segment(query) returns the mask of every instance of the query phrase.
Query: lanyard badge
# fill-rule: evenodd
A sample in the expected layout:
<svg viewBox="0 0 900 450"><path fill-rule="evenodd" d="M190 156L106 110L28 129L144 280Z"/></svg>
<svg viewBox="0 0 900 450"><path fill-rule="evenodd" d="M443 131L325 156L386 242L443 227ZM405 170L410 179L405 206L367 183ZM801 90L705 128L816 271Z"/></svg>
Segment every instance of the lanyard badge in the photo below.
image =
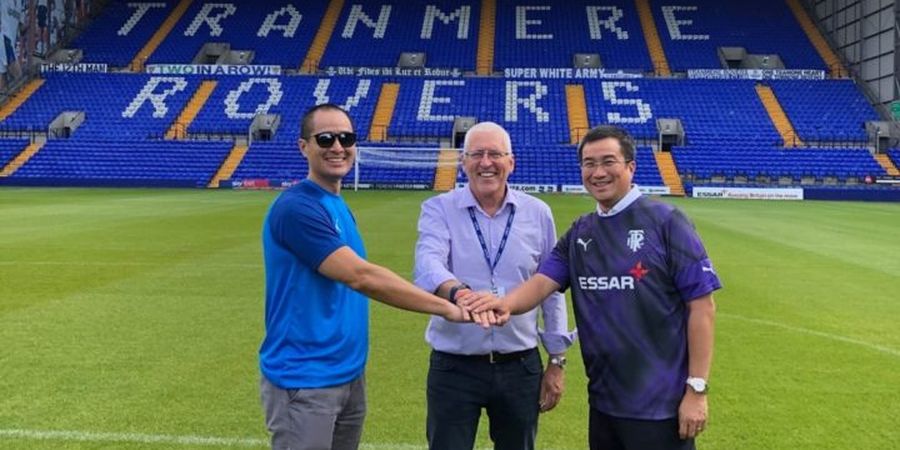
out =
<svg viewBox="0 0 900 450"><path fill-rule="evenodd" d="M491 275L491 290L494 295L501 296L506 293L501 291L496 285L495 278L495 270L505 248L511 229L515 214L515 207L511 205L510 213L495 257L492 262L484 236L475 214L475 208L471 206L468 209L469 215L482 249L484 258Z"/></svg>

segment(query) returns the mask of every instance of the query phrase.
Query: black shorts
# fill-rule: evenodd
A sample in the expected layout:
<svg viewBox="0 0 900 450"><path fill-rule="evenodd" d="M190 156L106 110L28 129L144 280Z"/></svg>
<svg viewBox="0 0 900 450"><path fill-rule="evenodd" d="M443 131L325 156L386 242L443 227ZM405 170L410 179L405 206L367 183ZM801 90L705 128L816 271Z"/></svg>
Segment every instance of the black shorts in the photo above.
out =
<svg viewBox="0 0 900 450"><path fill-rule="evenodd" d="M613 417L590 408L589 431L590 450L641 450L645 449L662 450L696 450L694 439L681 440L678 433L678 418L663 420L648 420L628 419Z"/></svg>

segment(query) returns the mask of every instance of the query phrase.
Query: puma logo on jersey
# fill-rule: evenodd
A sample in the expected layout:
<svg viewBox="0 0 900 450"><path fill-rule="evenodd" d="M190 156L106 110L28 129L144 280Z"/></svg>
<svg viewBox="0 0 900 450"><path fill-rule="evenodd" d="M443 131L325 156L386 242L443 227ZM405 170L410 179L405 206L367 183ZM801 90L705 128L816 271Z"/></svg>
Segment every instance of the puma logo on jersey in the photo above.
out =
<svg viewBox="0 0 900 450"><path fill-rule="evenodd" d="M578 244L582 245L583 249L583 251L587 252L587 247L590 242L592 242L592 239L587 239L586 241L582 238L578 238L577 241Z"/></svg>

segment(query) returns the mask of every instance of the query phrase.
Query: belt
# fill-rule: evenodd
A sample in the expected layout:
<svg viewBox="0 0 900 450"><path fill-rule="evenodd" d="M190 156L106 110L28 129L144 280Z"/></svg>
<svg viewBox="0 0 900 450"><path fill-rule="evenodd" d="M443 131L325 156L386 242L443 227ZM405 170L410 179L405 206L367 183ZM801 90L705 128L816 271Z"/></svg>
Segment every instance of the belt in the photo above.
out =
<svg viewBox="0 0 900 450"><path fill-rule="evenodd" d="M537 348L533 348L525 350L508 353L492 352L487 354L465 355L450 353L434 350L434 352L443 356L463 360L485 362L492 364L500 364L515 361L520 361L535 352L537 352Z"/></svg>

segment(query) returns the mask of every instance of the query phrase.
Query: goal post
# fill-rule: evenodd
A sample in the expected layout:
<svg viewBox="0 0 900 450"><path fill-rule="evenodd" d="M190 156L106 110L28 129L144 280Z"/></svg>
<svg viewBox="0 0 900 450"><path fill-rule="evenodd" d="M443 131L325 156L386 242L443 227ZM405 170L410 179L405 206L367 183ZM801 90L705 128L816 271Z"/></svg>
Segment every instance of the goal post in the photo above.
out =
<svg viewBox="0 0 900 450"><path fill-rule="evenodd" d="M420 184L432 185L435 171L442 170L452 170L455 174L459 158L449 159L440 157L442 152L453 151L458 155L461 151L457 149L448 150L436 146L432 147L404 146L393 147L389 146L358 146L355 164L353 187L356 192L362 184L361 179L361 173L371 179L370 174L393 172L395 174L399 170L404 178L392 180L379 180L374 183L408 185L411 189ZM431 179L425 180L421 177L431 173Z"/></svg>

